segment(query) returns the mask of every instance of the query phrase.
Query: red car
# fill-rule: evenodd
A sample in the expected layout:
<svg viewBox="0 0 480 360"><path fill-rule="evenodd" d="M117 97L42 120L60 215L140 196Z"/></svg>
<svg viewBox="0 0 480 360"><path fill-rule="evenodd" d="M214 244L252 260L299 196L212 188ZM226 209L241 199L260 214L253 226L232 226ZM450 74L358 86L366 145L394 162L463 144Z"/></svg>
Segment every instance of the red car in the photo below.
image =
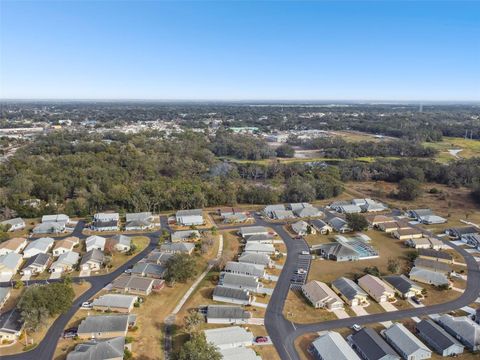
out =
<svg viewBox="0 0 480 360"><path fill-rule="evenodd" d="M255 342L260 343L264 343L268 342L268 338L263 336L259 336L255 338Z"/></svg>

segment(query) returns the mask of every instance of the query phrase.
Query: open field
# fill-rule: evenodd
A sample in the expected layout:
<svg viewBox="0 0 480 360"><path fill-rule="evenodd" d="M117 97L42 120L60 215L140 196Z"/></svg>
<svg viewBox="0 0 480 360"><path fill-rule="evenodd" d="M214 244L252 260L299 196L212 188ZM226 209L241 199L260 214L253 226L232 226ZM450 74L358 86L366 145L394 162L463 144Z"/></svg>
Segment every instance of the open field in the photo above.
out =
<svg viewBox="0 0 480 360"><path fill-rule="evenodd" d="M478 156L480 156L480 141L477 140L451 137L444 137L442 142L427 142L423 143L424 146L433 148L439 151L436 159L440 162L446 162L460 158L468 158ZM450 153L449 150L462 150L456 154L456 156Z"/></svg>
<svg viewBox="0 0 480 360"><path fill-rule="evenodd" d="M332 312L322 309L317 309L313 307L303 295L300 291L294 291L290 290L287 297L283 310L283 314L285 318L293 322L300 323L310 323L322 321L335 320L337 319L336 315Z"/></svg>
<svg viewBox="0 0 480 360"><path fill-rule="evenodd" d="M453 188L438 184L427 184L423 185L424 192L420 197L413 201L403 201L390 197L389 194L396 190L396 185L391 183L383 182L372 182L351 182L346 184L346 193L351 195L351 197L371 197L384 202L393 208L397 208L405 210L419 208L431 208L436 214L446 218L449 221L445 224L433 225L425 225L425 228L434 232L439 233L443 232L445 228L464 226L466 225L459 220L466 220L480 225L480 207L474 203L470 196L470 190L466 188ZM428 191L433 188L439 189L439 193L431 195Z"/></svg>
<svg viewBox="0 0 480 360"><path fill-rule="evenodd" d="M23 333L20 338L20 339L16 344L9 347L1 348L2 355L8 355L22 352L26 344L25 341L28 340L29 344L37 344L42 341L46 334L48 329L53 323L57 317L51 317L46 321L45 325L35 332L33 333L28 333L27 339ZM74 283L72 284L75 294L75 298L79 297L82 294L90 288L90 283L85 282L83 283ZM21 294L21 290L17 290L13 289L11 297L6 304L5 310L8 307L13 308L19 299Z"/></svg>

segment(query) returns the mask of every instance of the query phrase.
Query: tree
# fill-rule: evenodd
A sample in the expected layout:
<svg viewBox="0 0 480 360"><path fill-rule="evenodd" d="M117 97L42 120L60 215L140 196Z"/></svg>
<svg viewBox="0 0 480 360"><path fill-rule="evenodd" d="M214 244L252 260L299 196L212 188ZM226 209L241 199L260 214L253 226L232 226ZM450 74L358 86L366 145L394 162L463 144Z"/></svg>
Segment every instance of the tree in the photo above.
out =
<svg viewBox="0 0 480 360"><path fill-rule="evenodd" d="M199 311L195 310L189 313L185 318L185 323L186 329L188 333L196 333L200 324L201 324L205 321L204 317Z"/></svg>
<svg viewBox="0 0 480 360"><path fill-rule="evenodd" d="M364 216L360 214L356 214L355 213L351 214L347 214L346 219L349 226L353 231L360 231L364 230L369 227L368 226L368 222Z"/></svg>
<svg viewBox="0 0 480 360"><path fill-rule="evenodd" d="M379 277L380 276L380 272L377 266L370 266L372 267L367 267L364 269L364 273L370 275Z"/></svg>
<svg viewBox="0 0 480 360"><path fill-rule="evenodd" d="M284 196L286 201L291 202L309 202L315 200L316 196L316 192L314 187L304 179L298 176L297 176L290 179L285 190Z"/></svg>
<svg viewBox="0 0 480 360"><path fill-rule="evenodd" d="M478 183L477 186L476 184L472 190L471 195L471 196L476 203L479 204L480 204L480 186Z"/></svg>
<svg viewBox="0 0 480 360"><path fill-rule="evenodd" d="M405 178L400 181L397 188L397 197L402 200L410 201L414 200L420 196L422 192L421 184L418 180L410 178Z"/></svg>
<svg viewBox="0 0 480 360"><path fill-rule="evenodd" d="M392 273L393 274L398 273L400 269L400 265L399 261L395 258L389 258L387 267L388 271Z"/></svg>
<svg viewBox="0 0 480 360"><path fill-rule="evenodd" d="M293 147L287 144L283 144L276 149L276 153L277 157L286 158L290 158L294 157L295 153L295 151Z"/></svg>
<svg viewBox="0 0 480 360"><path fill-rule="evenodd" d="M167 271L166 274L166 280L172 282L185 282L196 275L196 261L192 257L187 254L175 254L167 261L166 266Z"/></svg>
<svg viewBox="0 0 480 360"><path fill-rule="evenodd" d="M214 345L207 342L204 333L192 335L190 339L181 348L178 356L178 360L221 360L222 356Z"/></svg>

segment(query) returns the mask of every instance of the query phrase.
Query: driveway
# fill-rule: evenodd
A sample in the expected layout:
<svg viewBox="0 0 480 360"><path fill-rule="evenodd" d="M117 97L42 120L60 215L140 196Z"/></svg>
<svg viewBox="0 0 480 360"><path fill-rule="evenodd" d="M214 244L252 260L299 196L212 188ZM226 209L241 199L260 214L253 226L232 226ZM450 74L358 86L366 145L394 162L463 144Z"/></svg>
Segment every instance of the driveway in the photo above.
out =
<svg viewBox="0 0 480 360"><path fill-rule="evenodd" d="M250 304L253 306L256 306L262 308L266 308L268 307L268 303L263 303L254 301Z"/></svg>
<svg viewBox="0 0 480 360"><path fill-rule="evenodd" d="M337 318L342 319L348 318L350 317L347 312L343 309L336 309L332 311L337 317Z"/></svg>
<svg viewBox="0 0 480 360"><path fill-rule="evenodd" d="M370 315L369 314L365 309L364 307L360 306L352 306L351 308L355 313L358 316Z"/></svg>
<svg viewBox="0 0 480 360"><path fill-rule="evenodd" d="M398 310L392 303L388 302L383 302L379 303L385 311L390 312L396 311Z"/></svg>
<svg viewBox="0 0 480 360"><path fill-rule="evenodd" d="M50 280L55 279L60 279L62 274L61 272L52 272L49 278Z"/></svg>

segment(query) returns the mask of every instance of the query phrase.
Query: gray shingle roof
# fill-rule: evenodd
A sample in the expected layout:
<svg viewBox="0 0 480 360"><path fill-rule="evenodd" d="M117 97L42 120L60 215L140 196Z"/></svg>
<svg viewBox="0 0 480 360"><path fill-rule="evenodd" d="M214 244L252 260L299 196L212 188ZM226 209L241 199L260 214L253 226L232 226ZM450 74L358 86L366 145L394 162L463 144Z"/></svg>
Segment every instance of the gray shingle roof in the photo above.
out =
<svg viewBox="0 0 480 360"><path fill-rule="evenodd" d="M240 306L216 305L209 305L207 308L207 318L212 319L249 319L252 315L247 311L246 311Z"/></svg>
<svg viewBox="0 0 480 360"><path fill-rule="evenodd" d="M89 316L81 322L78 328L78 334L92 333L113 332L123 331L127 331L130 322L134 322L136 317L135 315L101 315L97 316Z"/></svg>
<svg viewBox="0 0 480 360"><path fill-rule="evenodd" d="M137 300L137 296L130 295L114 294L107 294L101 296L93 301L93 306L107 307L118 308L123 308L127 309L131 307L135 302Z"/></svg>
<svg viewBox="0 0 480 360"><path fill-rule="evenodd" d="M0 331L8 332L9 333L15 333L20 331L23 327L23 321L20 313L17 309L13 309L13 310L8 311L0 315Z"/></svg>
<svg viewBox="0 0 480 360"><path fill-rule="evenodd" d="M428 320L423 320L416 324L416 328L419 333L427 343L431 344L433 348L440 349L443 351L447 349L453 345L461 346L461 344L431 319L426 319Z"/></svg>
<svg viewBox="0 0 480 360"><path fill-rule="evenodd" d="M360 360L357 354L349 347L347 343L341 335L336 332L330 331L314 340L312 345L316 352L318 352L323 360Z"/></svg>
<svg viewBox="0 0 480 360"><path fill-rule="evenodd" d="M83 343L76 345L74 351L70 352L67 356L66 360L101 360L117 358L123 358L124 354L125 341L125 337L117 337L112 339L100 340L93 340Z"/></svg>
<svg viewBox="0 0 480 360"><path fill-rule="evenodd" d="M162 276L166 272L166 268L160 265L148 263L136 263L132 269L132 274L145 274L145 276L158 276L158 277Z"/></svg>
<svg viewBox="0 0 480 360"><path fill-rule="evenodd" d="M393 349L377 332L370 328L363 328L363 329L355 333L351 336L351 340L355 347L359 348L361 352L366 358L365 360L380 360L378 359L387 360L401 359L398 355Z"/></svg>
<svg viewBox="0 0 480 360"><path fill-rule="evenodd" d="M193 209L189 210L180 210L176 212L176 216L178 217L185 216L202 216L203 212L202 213L202 209Z"/></svg>
<svg viewBox="0 0 480 360"><path fill-rule="evenodd" d="M221 282L224 286L235 286L252 288L256 288L259 284L256 280L256 278L252 276L223 272L220 274Z"/></svg>
<svg viewBox="0 0 480 360"><path fill-rule="evenodd" d="M24 268L32 265L33 266L39 267L46 266L50 260L50 255L45 253L40 253L28 259L24 267Z"/></svg>
<svg viewBox="0 0 480 360"><path fill-rule="evenodd" d="M448 253L431 249L420 249L418 250L419 256L435 257L440 259L451 260L453 259L452 255L448 254Z"/></svg>
<svg viewBox="0 0 480 360"><path fill-rule="evenodd" d="M231 288L219 285L217 285L214 290L213 292L213 296L223 297L226 298L230 298L245 301L247 301L251 298L246 290L238 289Z"/></svg>
<svg viewBox="0 0 480 360"><path fill-rule="evenodd" d="M442 262L421 258L417 258L414 263L415 267L420 268L436 271L444 273L449 273L452 271L451 267L447 264Z"/></svg>
<svg viewBox="0 0 480 360"><path fill-rule="evenodd" d="M395 323L384 331L384 335L389 341L389 342L393 343L395 347L401 349L404 353L409 355L414 353L420 349L430 352L427 346L424 344L408 330L407 330L403 324L399 323Z"/></svg>
<svg viewBox="0 0 480 360"><path fill-rule="evenodd" d="M421 287L419 286L402 274L403 275L397 275L385 276L384 279L386 281L402 294L406 294L407 293L413 288L417 288L421 289Z"/></svg>
<svg viewBox="0 0 480 360"><path fill-rule="evenodd" d="M367 293L360 288L353 280L343 277L341 277L332 282L332 286L333 284L343 296L349 300L353 300L357 295L366 296L367 296Z"/></svg>

